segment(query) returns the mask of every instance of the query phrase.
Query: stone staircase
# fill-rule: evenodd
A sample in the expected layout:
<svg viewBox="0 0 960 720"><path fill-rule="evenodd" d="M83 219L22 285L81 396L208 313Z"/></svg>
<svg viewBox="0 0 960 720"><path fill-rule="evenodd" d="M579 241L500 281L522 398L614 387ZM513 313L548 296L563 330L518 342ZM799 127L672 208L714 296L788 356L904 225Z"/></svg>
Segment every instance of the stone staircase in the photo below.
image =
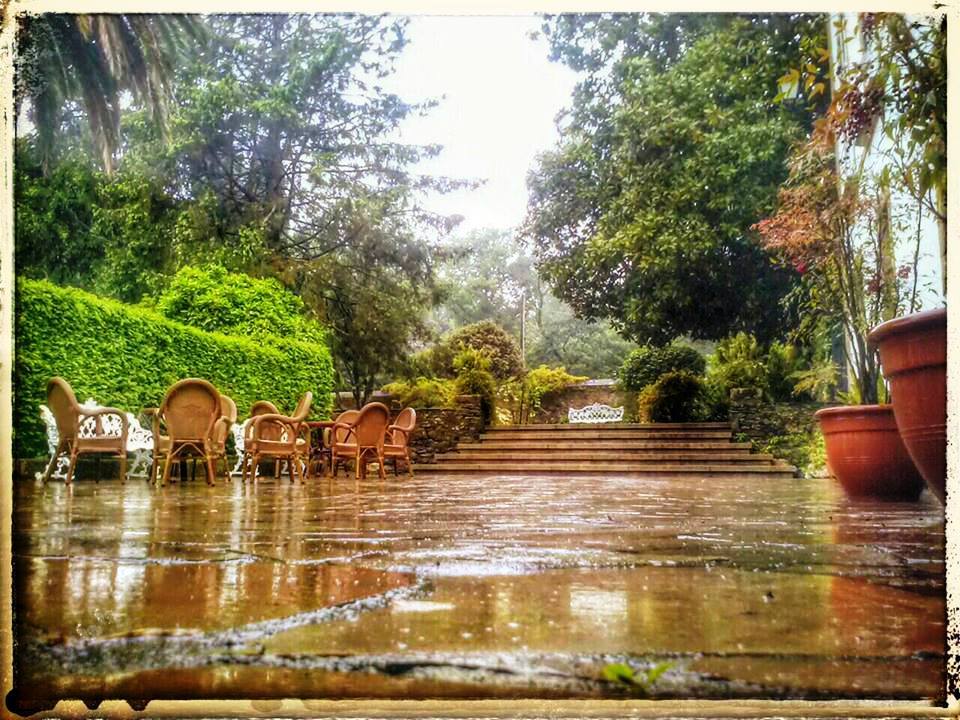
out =
<svg viewBox="0 0 960 720"><path fill-rule="evenodd" d="M532 474L621 474L662 477L683 476L712 476L734 474L789 477L795 475L795 468L769 455L752 452L750 443L733 442L730 423L633 424L629 423L607 423L603 424L553 424L491 427L480 436L479 442L461 442L453 451L436 456L434 463L414 465L415 473Z"/></svg>

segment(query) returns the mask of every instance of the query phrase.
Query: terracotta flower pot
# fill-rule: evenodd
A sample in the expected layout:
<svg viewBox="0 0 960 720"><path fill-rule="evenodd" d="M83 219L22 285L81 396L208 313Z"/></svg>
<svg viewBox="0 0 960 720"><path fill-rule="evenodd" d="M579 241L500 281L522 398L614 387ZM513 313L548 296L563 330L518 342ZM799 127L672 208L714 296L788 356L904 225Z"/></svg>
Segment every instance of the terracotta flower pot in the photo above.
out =
<svg viewBox="0 0 960 720"><path fill-rule="evenodd" d="M894 413L901 437L917 467L936 496L943 502L945 498L946 460L946 310L942 308L894 319L877 326L869 335L869 341L878 348L883 372L890 385Z"/></svg>
<svg viewBox="0 0 960 720"><path fill-rule="evenodd" d="M824 436L829 467L848 494L855 497L866 496L891 499L916 500L924 488L924 481L914 465L900 437L891 405L864 405L821 409L815 414Z"/></svg>

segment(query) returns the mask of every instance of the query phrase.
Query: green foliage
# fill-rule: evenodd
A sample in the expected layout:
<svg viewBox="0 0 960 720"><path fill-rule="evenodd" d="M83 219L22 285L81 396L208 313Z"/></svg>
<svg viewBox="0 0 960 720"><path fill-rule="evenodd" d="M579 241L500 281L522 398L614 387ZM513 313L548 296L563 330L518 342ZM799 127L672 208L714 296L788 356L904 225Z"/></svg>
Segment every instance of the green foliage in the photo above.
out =
<svg viewBox="0 0 960 720"><path fill-rule="evenodd" d="M480 397L481 413L485 425L490 424L496 416L496 401L497 387L495 377L490 370L492 362L483 350L466 347L454 357L453 365L457 374L455 384L458 394L469 395L476 395Z"/></svg>
<svg viewBox="0 0 960 720"><path fill-rule="evenodd" d="M265 335L315 344L326 344L325 330L317 321L306 318L303 301L272 278L258 279L242 274L228 272L223 266L211 265L204 267L184 267L165 285L156 302L156 310L167 318L211 332L250 337L258 339Z"/></svg>
<svg viewBox="0 0 960 720"><path fill-rule="evenodd" d="M797 387L797 379L809 372L809 359L796 345L774 342L765 350L755 337L747 333L741 332L721 341L710 358L708 378L723 392L727 394L734 388L750 388L758 390L770 401L787 401L805 395L805 386Z"/></svg>
<svg viewBox="0 0 960 720"><path fill-rule="evenodd" d="M666 661L654 665L650 668L641 672L636 670L624 663L612 663L605 666L602 671L602 678L610 682L628 686L634 691L642 695L647 695L662 674L674 666L673 662Z"/></svg>
<svg viewBox="0 0 960 720"><path fill-rule="evenodd" d="M557 149L542 155L528 182L531 200L522 233L535 244L540 274L581 318L608 318L624 336L643 343L662 343L674 337L717 338L746 327L764 338L773 337L786 322L778 303L798 277L790 270L773 266L767 254L751 240L749 227L774 207L777 189L787 175L786 160L793 142L803 135L811 120L805 109L772 103L781 69L800 53L799 37L823 31L823 18L788 16L772 19L757 16L705 23L689 35L678 33L674 59L658 62L647 53L613 52L600 63L610 65L607 80L581 84ZM607 24L624 23L627 37L639 41L646 30L637 18L614 16ZM661 52L657 41L646 44L651 53ZM616 48L621 37L607 27ZM581 61L590 54L581 48Z"/></svg>
<svg viewBox="0 0 960 720"><path fill-rule="evenodd" d="M382 389L393 396L403 405L417 408L434 407L447 407L453 405L457 392L455 382L447 379L420 377L411 382L398 381L385 385Z"/></svg>
<svg viewBox="0 0 960 720"><path fill-rule="evenodd" d="M523 371L523 363L517 343L504 329L490 321L483 321L462 327L449 335L433 349L432 363L435 371L438 375L450 377L455 375L454 360L458 353L467 348L482 351L490 360L490 371L496 379L501 380L517 376Z"/></svg>
<svg viewBox="0 0 960 720"><path fill-rule="evenodd" d="M648 346L641 347L631 352L624 361L619 370L618 377L624 388L631 391L639 391L656 382L660 377L669 372L682 370L695 375L702 375L706 366L706 361L702 354L690 346L678 344L672 344L660 347Z"/></svg>
<svg viewBox="0 0 960 720"><path fill-rule="evenodd" d="M276 346L268 340L210 333L169 320L148 309L123 304L74 289L58 287L46 281L22 279L18 282L16 324L16 387L14 409L18 457L33 457L45 453L46 443L38 408L45 400L46 383L51 376L61 375L72 385L81 403L86 397L136 413L143 407L158 406L171 383L186 377L204 377L235 400L242 417L253 402L267 398L289 412L305 390L314 392L314 415L328 415L333 366L327 347L290 339Z"/></svg>
<svg viewBox="0 0 960 720"><path fill-rule="evenodd" d="M757 443L756 448L758 452L770 454L786 461L802 472L808 477L823 471L826 466L826 454L823 436L819 429L815 427L808 432L795 432L769 437L762 442Z"/></svg>
<svg viewBox="0 0 960 720"><path fill-rule="evenodd" d="M670 371L663 375L653 384L646 387L638 396L638 414L642 422L669 422L676 423L700 420L702 415L704 384L700 378L686 370Z"/></svg>
<svg viewBox="0 0 960 720"><path fill-rule="evenodd" d="M553 392L557 392L576 384L586 381L588 377L571 375L562 367L549 368L545 364L529 371L524 379L527 403L531 411L535 412L540 408L543 397Z"/></svg>

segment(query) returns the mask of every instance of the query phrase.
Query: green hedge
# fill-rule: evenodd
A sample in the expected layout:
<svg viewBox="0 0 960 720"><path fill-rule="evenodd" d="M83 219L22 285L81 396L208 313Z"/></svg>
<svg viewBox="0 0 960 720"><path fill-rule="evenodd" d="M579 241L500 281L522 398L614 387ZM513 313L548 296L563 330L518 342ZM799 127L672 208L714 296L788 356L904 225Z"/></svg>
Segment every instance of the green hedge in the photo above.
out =
<svg viewBox="0 0 960 720"><path fill-rule="evenodd" d="M333 374L330 352L325 346L268 336L238 337L204 331L166 319L155 312L43 281L20 279L17 286L15 342L16 360L14 387L15 456L32 458L46 453L45 429L39 416L39 405L45 402L45 387L50 376L61 375L71 384L80 402L87 398L136 413L142 408L159 405L168 386L185 377L203 377L236 401L241 418L246 415L252 402L262 399L273 401L282 411L291 412L304 391L314 392L314 417L329 417Z"/></svg>

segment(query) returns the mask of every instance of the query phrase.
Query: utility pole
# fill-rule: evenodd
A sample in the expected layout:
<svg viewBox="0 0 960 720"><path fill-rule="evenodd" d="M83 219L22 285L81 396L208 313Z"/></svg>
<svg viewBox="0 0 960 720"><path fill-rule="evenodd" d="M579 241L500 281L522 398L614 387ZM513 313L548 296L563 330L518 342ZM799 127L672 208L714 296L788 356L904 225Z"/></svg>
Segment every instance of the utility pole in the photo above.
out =
<svg viewBox="0 0 960 720"><path fill-rule="evenodd" d="M521 297L521 306L520 329L520 340L521 358L525 365L525 317L526 313L525 309L526 303L526 292L524 288Z"/></svg>

